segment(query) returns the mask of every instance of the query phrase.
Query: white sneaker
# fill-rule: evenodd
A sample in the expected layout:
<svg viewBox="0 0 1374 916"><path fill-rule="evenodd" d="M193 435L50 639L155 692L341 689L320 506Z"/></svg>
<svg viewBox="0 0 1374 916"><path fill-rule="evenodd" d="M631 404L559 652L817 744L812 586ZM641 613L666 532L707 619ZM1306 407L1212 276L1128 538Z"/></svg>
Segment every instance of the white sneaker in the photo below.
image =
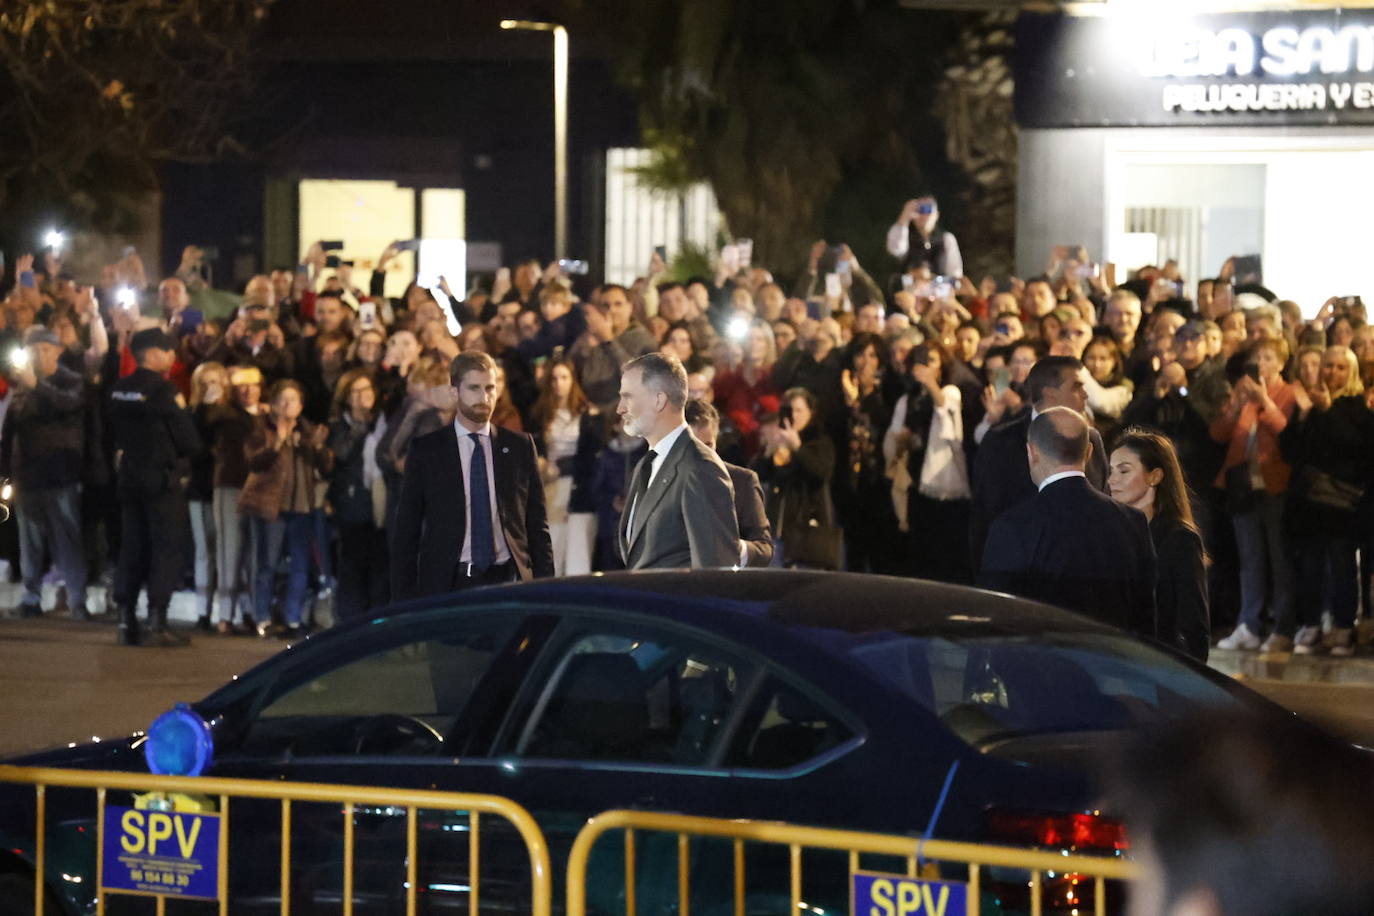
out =
<svg viewBox="0 0 1374 916"><path fill-rule="evenodd" d="M1217 648L1225 650L1242 650L1253 651L1259 649L1261 642L1260 638L1249 630L1245 624L1241 622L1230 635L1217 642Z"/></svg>
<svg viewBox="0 0 1374 916"><path fill-rule="evenodd" d="M1326 635L1325 642L1332 657L1349 657L1353 656L1355 649L1352 631L1348 628L1334 628Z"/></svg>
<svg viewBox="0 0 1374 916"><path fill-rule="evenodd" d="M1319 627L1313 626L1303 626L1298 631L1294 639L1294 653L1302 655L1315 654L1321 641L1321 631Z"/></svg>

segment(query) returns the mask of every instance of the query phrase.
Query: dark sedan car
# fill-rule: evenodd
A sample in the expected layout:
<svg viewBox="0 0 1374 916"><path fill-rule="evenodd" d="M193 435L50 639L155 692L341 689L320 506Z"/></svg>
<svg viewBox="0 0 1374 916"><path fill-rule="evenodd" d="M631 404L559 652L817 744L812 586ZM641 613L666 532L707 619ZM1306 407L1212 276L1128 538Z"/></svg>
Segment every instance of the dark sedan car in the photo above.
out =
<svg viewBox="0 0 1374 916"><path fill-rule="evenodd" d="M392 609L385 615L319 634L275 656L193 706L212 727L216 750L211 775L483 792L510 797L535 813L559 861L588 814L625 807L787 821L889 832L1113 853L1123 845L1119 826L1092 813L1089 755L1123 733L1216 706L1274 716L1284 713L1229 680L1166 650L1066 612L1002 595L905 579L796 571L721 571L617 574L478 590ZM236 803L231 912L275 911L274 807ZM393 912L405 873L395 852L396 812L359 813L359 912ZM337 806L296 824L319 835L299 847L293 913L339 904ZM422 875L428 912L462 908L466 882L458 821L426 820L431 853ZM145 769L136 738L30 755L17 763L117 770ZM93 874L94 852L73 841L67 860L49 868L52 887L74 913L85 907L90 884L61 879ZM0 854L27 847L22 805L5 803L0 814ZM521 909L519 869L512 867L505 891L512 911ZM489 857L510 839L483 834ZM73 806L58 822L86 823ZM502 900L499 880L483 905ZM936 803L956 763L946 801ZM613 902L615 879L600 892Z"/></svg>

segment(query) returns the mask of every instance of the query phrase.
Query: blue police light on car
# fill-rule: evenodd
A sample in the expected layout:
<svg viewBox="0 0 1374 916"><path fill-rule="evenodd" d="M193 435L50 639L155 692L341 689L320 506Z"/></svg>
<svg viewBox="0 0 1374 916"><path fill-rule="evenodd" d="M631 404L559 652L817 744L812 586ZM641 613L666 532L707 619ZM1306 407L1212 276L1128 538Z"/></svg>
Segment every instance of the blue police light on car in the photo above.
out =
<svg viewBox="0 0 1374 916"><path fill-rule="evenodd" d="M150 772L159 775L198 776L210 766L213 756L213 741L208 724L186 704L180 702L172 709L158 717L149 728L144 747L145 758Z"/></svg>

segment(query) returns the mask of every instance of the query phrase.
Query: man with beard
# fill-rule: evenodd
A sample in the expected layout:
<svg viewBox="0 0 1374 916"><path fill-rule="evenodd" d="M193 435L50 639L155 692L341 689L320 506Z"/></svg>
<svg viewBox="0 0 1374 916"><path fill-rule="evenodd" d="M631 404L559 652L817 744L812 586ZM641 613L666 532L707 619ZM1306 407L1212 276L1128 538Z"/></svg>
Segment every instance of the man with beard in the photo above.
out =
<svg viewBox="0 0 1374 916"><path fill-rule="evenodd" d="M623 367L618 410L626 434L645 438L650 448L635 468L619 530L622 555L628 569L733 567L739 564L739 533L731 478L718 456L693 435L684 418L688 387L686 371L676 357L653 353L632 360Z"/></svg>
<svg viewBox="0 0 1374 916"><path fill-rule="evenodd" d="M490 421L497 395L496 366L489 354L470 350L454 358L449 374L457 395L457 414L453 424L413 440L408 453L390 548L393 599L401 600L482 585L553 576L554 565L543 491L532 437L493 426Z"/></svg>

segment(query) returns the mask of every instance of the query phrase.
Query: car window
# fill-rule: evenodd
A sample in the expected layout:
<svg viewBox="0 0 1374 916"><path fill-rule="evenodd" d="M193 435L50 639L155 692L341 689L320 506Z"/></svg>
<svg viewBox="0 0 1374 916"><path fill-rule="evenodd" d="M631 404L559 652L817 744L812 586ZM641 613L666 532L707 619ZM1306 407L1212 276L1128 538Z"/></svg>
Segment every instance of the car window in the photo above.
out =
<svg viewBox="0 0 1374 916"><path fill-rule="evenodd" d="M1169 654L1133 639L1098 633L1052 633L1035 636L983 636L966 639L886 634L853 650L851 655L879 677L939 716L961 738L976 745L995 740L1058 732L1115 730L1168 721L1208 708L1240 705L1234 695Z"/></svg>
<svg viewBox="0 0 1374 916"><path fill-rule="evenodd" d="M257 713L248 744L258 751L288 746L294 756L346 753L417 753L437 748L456 722L475 689L514 630L516 619L474 622L427 636L383 645L284 688Z"/></svg>
<svg viewBox="0 0 1374 916"><path fill-rule="evenodd" d="M774 678L769 678L754 699L725 761L728 766L765 769L787 769L814 759L850 739L852 731L813 698Z"/></svg>
<svg viewBox="0 0 1374 916"><path fill-rule="evenodd" d="M536 707L516 753L531 758L575 759L697 765L707 764L712 748L748 677L747 667L712 647L701 646L686 638L608 631L581 634L571 641L553 668L553 682Z"/></svg>

